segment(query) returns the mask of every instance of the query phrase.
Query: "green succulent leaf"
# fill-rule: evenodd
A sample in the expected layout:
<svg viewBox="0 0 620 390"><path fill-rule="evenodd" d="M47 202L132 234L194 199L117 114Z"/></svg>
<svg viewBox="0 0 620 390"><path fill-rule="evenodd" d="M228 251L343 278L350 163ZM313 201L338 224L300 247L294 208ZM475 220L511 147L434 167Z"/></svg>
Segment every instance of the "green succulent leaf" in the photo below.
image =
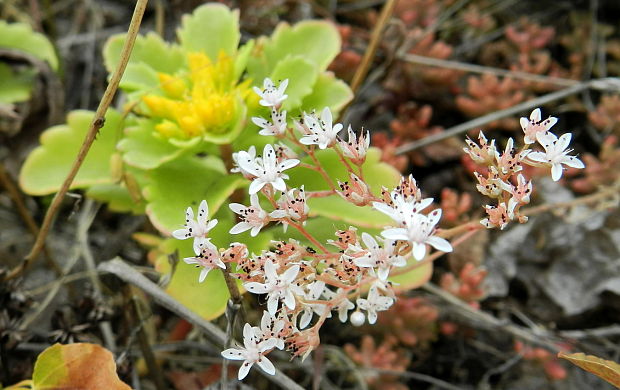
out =
<svg viewBox="0 0 620 390"><path fill-rule="evenodd" d="M144 64L156 72L160 72L172 74L186 66L186 55L178 45L166 43L157 33L150 32L144 36L140 35L136 37L136 40L130 57L129 64ZM103 50L104 63L108 72L113 72L119 61L126 34L118 34L109 38L105 44Z"/></svg>
<svg viewBox="0 0 620 390"><path fill-rule="evenodd" d="M227 7L221 4L207 4L197 8L191 15L186 15L183 19L181 28L176 32L181 45L186 51L204 51L213 61L217 60L220 51L223 51L226 55L232 56L236 53L240 39L239 24L238 26L239 16L238 11L232 11Z"/></svg>
<svg viewBox="0 0 620 390"><path fill-rule="evenodd" d="M211 214L215 213L224 202L237 188L245 183L244 179L237 175L224 175L213 167L213 162L207 159L191 156L187 156L169 162L158 167L150 172L144 192L145 197L148 203L146 211L151 221L161 232L168 233L179 228L184 221L184 212L188 206L197 206L201 200L206 199L209 205L209 210Z"/></svg>
<svg viewBox="0 0 620 390"><path fill-rule="evenodd" d="M315 20L313 21L303 21L292 26L286 23L280 23L270 38L263 38L257 44L252 58L248 65L250 77L258 81L262 80L270 74L280 62L291 56L300 56L316 66L317 72L324 71L339 52L341 47L340 35L334 25L328 22Z"/></svg>
<svg viewBox="0 0 620 390"><path fill-rule="evenodd" d="M111 184L97 184L92 186L87 189L86 193L88 197L100 202L105 203L111 211L122 213L131 213L135 215L141 215L145 213L146 204L142 201L136 201L131 195L127 188L123 185L110 183Z"/></svg>
<svg viewBox="0 0 620 390"><path fill-rule="evenodd" d="M58 60L53 46L49 40L42 34L33 31L29 25L22 23L14 23L10 24L4 21L0 21L0 47L19 50L32 55L47 62L54 71L58 71Z"/></svg>
<svg viewBox="0 0 620 390"><path fill-rule="evenodd" d="M286 91L288 97L284 102L282 106L286 111L300 106L303 98L312 92L312 88L316 81L318 76L315 65L300 56L286 58L277 64L270 77L276 84L281 80L288 79L289 81Z"/></svg>
<svg viewBox="0 0 620 390"><path fill-rule="evenodd" d="M383 214L368 207L358 207L342 199L331 196L326 198L313 198L308 201L311 215L317 215L324 216L336 221L342 221L359 227L370 228L379 228L390 224L390 219ZM389 164L380 162L381 151L376 148L369 148L363 168L364 177L375 195L379 195L381 186L392 187L396 185L400 178L400 173ZM299 187L304 184L306 191L320 191L329 189L322 176L316 171L299 167L289 171L289 187ZM335 151L328 149L317 152L317 157L324 168L332 179L342 181L350 181L346 168L340 161ZM312 165L312 160L307 156L302 161Z"/></svg>
<svg viewBox="0 0 620 390"><path fill-rule="evenodd" d="M155 128L157 121L152 119L139 119L135 126L125 128L125 136L118 142L118 148L123 154L123 159L128 165L147 170L155 168L182 155L186 151L172 144L166 139L157 136L158 132Z"/></svg>
<svg viewBox="0 0 620 390"><path fill-rule="evenodd" d="M67 124L54 126L44 131L40 138L41 145L31 152L21 169L19 180L21 188L27 193L33 195L45 195L57 192L69 172L95 113L88 111L79 110L68 113ZM113 110L108 110L105 123L88 153L70 188L82 188L97 184L114 183L111 161L119 131L122 131L122 119L120 114Z"/></svg>
<svg viewBox="0 0 620 390"><path fill-rule="evenodd" d="M394 283L394 289L397 291L405 291L417 288L425 284L431 279L433 271L433 262L428 262L417 266L409 271L399 275L390 275L389 280ZM410 256L405 267L409 267L419 262ZM398 273L402 268L396 268L390 273L393 274Z"/></svg>
<svg viewBox="0 0 620 390"><path fill-rule="evenodd" d="M311 93L303 98L302 107L313 107L320 111L325 107L329 107L335 116L346 104L352 100L353 94L348 85L343 81L336 78L332 72L322 72L319 76L312 89Z"/></svg>
<svg viewBox="0 0 620 390"><path fill-rule="evenodd" d="M36 74L34 70L29 68L19 71L15 71L7 64L0 62L0 103L14 103L23 102L29 100Z"/></svg>

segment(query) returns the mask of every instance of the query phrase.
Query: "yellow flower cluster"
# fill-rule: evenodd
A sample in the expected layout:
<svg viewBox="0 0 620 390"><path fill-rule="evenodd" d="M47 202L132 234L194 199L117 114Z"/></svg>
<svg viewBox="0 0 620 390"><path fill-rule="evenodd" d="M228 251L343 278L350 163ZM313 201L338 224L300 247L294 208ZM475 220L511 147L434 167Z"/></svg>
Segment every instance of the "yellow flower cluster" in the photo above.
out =
<svg viewBox="0 0 620 390"><path fill-rule="evenodd" d="M144 96L143 100L153 117L163 119L155 128L163 137L186 139L208 134L221 134L231 130L236 121L241 106L251 97L250 80L239 83L236 76L234 58L220 52L217 61L213 62L206 54L199 52L188 53L189 74L182 76L174 76L163 73L158 74L163 96L152 94Z"/></svg>

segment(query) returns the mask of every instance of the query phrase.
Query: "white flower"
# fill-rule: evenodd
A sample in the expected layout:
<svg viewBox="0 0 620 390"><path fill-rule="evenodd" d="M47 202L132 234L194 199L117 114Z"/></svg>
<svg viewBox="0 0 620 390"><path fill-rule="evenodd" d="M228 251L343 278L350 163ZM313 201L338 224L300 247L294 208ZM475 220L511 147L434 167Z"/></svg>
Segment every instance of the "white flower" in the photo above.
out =
<svg viewBox="0 0 620 390"><path fill-rule="evenodd" d="M258 342L251 325L246 323L243 330L244 342L244 348L230 348L220 352L223 357L230 360L245 360L238 371L238 379L241 380L245 378L255 362L262 370L271 375L275 375L275 367L264 355L264 353L274 348L277 342L274 338L264 341Z"/></svg>
<svg viewBox="0 0 620 390"><path fill-rule="evenodd" d="M376 240L369 234L363 231L362 235L362 239L368 249L364 255L354 259L354 262L357 266L365 268L371 268L378 267L377 275L382 280L386 280L392 266L401 267L406 265L406 259L403 257L394 253L396 241L387 239L384 240L384 247L379 246Z"/></svg>
<svg viewBox="0 0 620 390"><path fill-rule="evenodd" d="M277 274L276 265L268 258L264 265L265 283L249 282L244 284L245 289L252 293L259 294L268 294L268 299L267 306L270 314L275 315L278 307L278 303L281 299L289 309L294 310L296 305L295 294L303 295L303 291L298 285L294 283L300 269L299 265L293 265L280 275Z"/></svg>
<svg viewBox="0 0 620 390"><path fill-rule="evenodd" d="M275 190L286 191L286 185L283 179L288 179L288 175L284 174L283 171L291 168L299 164L299 160L295 159L285 159L278 163L276 154L272 145L268 144L264 146L263 157L254 158L250 153L244 151L240 151L237 156L237 163L242 171L248 172L255 177L250 186L249 193L254 194L261 190L267 184L271 184Z"/></svg>
<svg viewBox="0 0 620 390"><path fill-rule="evenodd" d="M373 202L373 207L377 210L389 216L401 226L404 226L410 215L418 213L428 207L433 202L433 198L424 198L418 201L412 196L405 196L395 191L391 191L392 206L381 202Z"/></svg>
<svg viewBox="0 0 620 390"><path fill-rule="evenodd" d="M269 136L275 136L279 137L285 134L287 129L286 116L286 111L279 112L274 108L272 108L271 115L271 122L261 117L252 117L252 122L262 128L259 132L260 135Z"/></svg>
<svg viewBox="0 0 620 390"><path fill-rule="evenodd" d="M337 310L339 319L342 323L346 323L348 315L348 311L354 309L355 305L345 296L340 302L337 306L333 307L333 310ZM336 292L326 289L322 292L327 299L332 299L341 293L343 291L340 287Z"/></svg>
<svg viewBox="0 0 620 390"><path fill-rule="evenodd" d="M545 133L536 133L536 140L543 146L546 152L535 151L528 154L528 159L536 164L551 166L552 180L557 181L561 178L563 171L562 165L580 169L585 167L582 161L576 157L566 155L572 151L572 149L567 149L571 139L571 133L563 134L559 139L551 132Z"/></svg>
<svg viewBox="0 0 620 390"><path fill-rule="evenodd" d="M192 208L188 206L186 213L186 220L183 228L176 230L172 233L173 237L183 240L189 238L194 238L193 248L196 253L199 253L199 248L201 243L206 240L206 236L211 229L216 226L218 222L217 219L208 220L208 205L206 201L202 200L199 206L198 215L195 221L194 218L194 214Z"/></svg>
<svg viewBox="0 0 620 390"><path fill-rule="evenodd" d="M251 229L250 236L255 237L263 227L269 222L269 216L266 211L264 211L260 205L256 194L252 194L250 197L250 206L245 206L238 203L233 203L229 204L229 208L235 213L239 215L240 222L231 228L229 232L231 234L238 234Z"/></svg>
<svg viewBox="0 0 620 390"><path fill-rule="evenodd" d="M365 159L367 151L370 145L370 136L368 131L364 134L363 129L358 139L349 124L347 132L348 132L348 141L340 140L339 144L345 156L352 160L356 164L362 164Z"/></svg>
<svg viewBox="0 0 620 390"><path fill-rule="evenodd" d="M360 309L367 311L368 321L371 325L375 323L377 319L377 311L384 311L388 309L393 304L394 300L389 297L379 295L378 289L371 287L368 295L366 299L360 298L357 299L357 304Z"/></svg>
<svg viewBox="0 0 620 390"><path fill-rule="evenodd" d="M261 99L259 102L262 106L273 107L277 107L289 96L284 93L288 84L288 79L283 80L277 89L271 79L265 77L262 90L257 87L252 88L259 97L260 95Z"/></svg>
<svg viewBox="0 0 620 390"><path fill-rule="evenodd" d="M538 107L530 114L529 121L527 118L523 117L520 118L520 124L524 133L524 141L527 145L536 142L536 137L538 133L546 133L557 121L557 117L550 117L543 121L541 121L541 111Z"/></svg>
<svg viewBox="0 0 620 390"><path fill-rule="evenodd" d="M299 329L303 329L308 326L312 319L314 313L320 316L327 310L327 306L322 304L303 303L303 310L300 321L299 325ZM319 299L325 289L325 283L321 281L315 281L307 285L308 292L305 294L304 298L309 301L314 301ZM331 317L331 312L326 316Z"/></svg>
<svg viewBox="0 0 620 390"><path fill-rule="evenodd" d="M196 256L192 257L184 258L184 262L187 264L196 266L196 268L203 267L199 276L199 283L202 283L206 278L208 274L213 268L218 267L226 270L226 265L222 262L220 254L216 246L211 243L208 238L203 241L200 243L199 247L195 249Z"/></svg>
<svg viewBox="0 0 620 390"><path fill-rule="evenodd" d="M285 322L283 319L277 318L272 315L267 311L264 311L263 315L261 319L261 323L260 327L253 327L254 332L259 341L266 341L270 339L275 339L276 341L275 347L283 351L285 345L283 339L279 337L280 333L281 333L285 326Z"/></svg>
<svg viewBox="0 0 620 390"><path fill-rule="evenodd" d="M324 149L334 144L336 140L338 132L343 128L342 124L337 124L333 125L332 120L332 114L329 108L325 107L322 112L320 121L315 115L304 115L304 125L307 132L300 138L300 142L305 145L318 145L320 149Z"/></svg>
<svg viewBox="0 0 620 390"><path fill-rule="evenodd" d="M245 153L244 157L249 159L253 161L256 159L256 149L252 144L247 152L243 151L241 152L236 152L232 154L233 163L234 167L230 171L233 173L241 173L245 178L249 179L253 179L255 176L250 172L246 171L242 169L238 162L239 156L240 153Z"/></svg>
<svg viewBox="0 0 620 390"><path fill-rule="evenodd" d="M404 228L392 228L384 230L381 234L386 238L396 240L405 240L410 242L413 247L413 255L416 260L422 260L426 254L426 243L432 246L436 249L445 252L452 252L452 247L448 241L442 238L438 237L432 235L436 225L441 217L442 209L436 209L426 216L422 214L416 213L410 214L406 219Z"/></svg>
<svg viewBox="0 0 620 390"><path fill-rule="evenodd" d="M294 188L289 190L288 192L283 192L277 202L277 209L273 211L269 214L270 218L279 219L283 226L284 232L286 232L288 225L287 219L305 222L309 212L309 207L306 202L306 197L303 185L298 189ZM294 194L297 190L297 195Z"/></svg>

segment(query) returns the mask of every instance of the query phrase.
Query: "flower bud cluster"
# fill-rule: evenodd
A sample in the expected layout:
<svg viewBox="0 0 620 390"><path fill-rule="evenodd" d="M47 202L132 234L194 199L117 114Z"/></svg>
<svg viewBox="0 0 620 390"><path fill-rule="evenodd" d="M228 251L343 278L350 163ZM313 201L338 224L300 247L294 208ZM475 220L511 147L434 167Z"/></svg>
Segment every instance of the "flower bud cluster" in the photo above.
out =
<svg viewBox="0 0 620 390"><path fill-rule="evenodd" d="M476 164L485 167L483 172L473 172L478 182L476 187L480 193L495 200L495 204L484 206L487 216L480 222L487 228L498 227L504 229L510 221L517 220L522 223L527 222L527 217L519 213L520 207L530 202L530 196L532 192L532 182L523 175L523 164L531 166L551 168L551 176L554 181L558 181L561 177L565 166L576 168L584 168L584 164L576 157L569 154L573 149L567 149L571 139L571 133L562 134L559 138L549 130L557 122L557 118L551 117L541 121L541 109L535 109L528 118L520 117L520 122L524 135L524 146L519 150L515 147L513 138L509 139L503 152L498 151L495 140L488 141L481 131L477 143L468 138L464 150ZM537 145L542 147L544 151L530 149L530 145Z"/></svg>

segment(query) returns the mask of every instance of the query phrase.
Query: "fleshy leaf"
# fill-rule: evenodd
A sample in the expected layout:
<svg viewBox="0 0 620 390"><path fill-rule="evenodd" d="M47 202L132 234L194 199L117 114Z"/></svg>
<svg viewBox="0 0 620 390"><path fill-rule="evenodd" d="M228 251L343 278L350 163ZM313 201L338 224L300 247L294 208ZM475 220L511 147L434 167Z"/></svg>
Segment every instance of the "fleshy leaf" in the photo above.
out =
<svg viewBox="0 0 620 390"><path fill-rule="evenodd" d="M289 110L300 106L303 98L312 92L312 88L318 77L315 65L300 56L289 57L277 64L270 77L276 84L281 80L288 79L289 81L286 91L288 97L283 104L283 109Z"/></svg>
<svg viewBox="0 0 620 390"><path fill-rule="evenodd" d="M156 263L156 269L163 274L170 272L170 266L167 255L178 249L181 260L177 265L174 273L166 289L168 293L201 316L209 320L216 318L224 313L229 295L222 273L221 269L213 269L202 284L197 281L201 270L193 266L184 263L182 258L193 256L192 240L182 240L169 239L159 248ZM231 236L228 232L233 225L233 217L229 210L223 208L215 217L220 222L209 234L213 243L220 248L227 248L231 241L241 241L248 246L250 253L258 252L262 249L267 248L273 236L267 232L263 232L255 237L250 237L248 232L239 235ZM178 222L183 223L183 209L178 214ZM211 202L209 204L210 213L212 208ZM239 280L238 285L242 287Z"/></svg>
<svg viewBox="0 0 620 390"><path fill-rule="evenodd" d="M185 157L167 163L150 172L148 183L145 187L144 194L148 203L146 212L154 226L164 233L168 233L180 227L183 221L184 212L189 205L197 206L202 199L206 199L209 205L209 211L212 215L232 193L237 188L246 182L242 177L235 175L225 175L213 168L211 160L194 157Z"/></svg>
<svg viewBox="0 0 620 390"><path fill-rule="evenodd" d="M170 44L162 40L160 36L150 31L146 36L139 35L137 37L130 57L129 64L138 64L143 63L157 72L173 74L178 70L185 67L186 61L185 55L181 49L176 45ZM114 72L119 60L126 34L118 34L109 38L105 44L103 50L104 63L108 72Z"/></svg>
<svg viewBox="0 0 620 390"><path fill-rule="evenodd" d="M24 23L14 23L10 24L4 21L0 21L0 47L6 48L15 49L31 54L47 62L54 71L58 70L58 60L54 48L49 40L42 34L33 31L29 25Z"/></svg>
<svg viewBox="0 0 620 390"><path fill-rule="evenodd" d="M111 184L99 184L91 186L86 193L88 197L107 204L108 208L112 211L122 213L129 212L136 215L140 215L145 213L145 202L136 202L130 194L127 188L119 184Z"/></svg>
<svg viewBox="0 0 620 390"><path fill-rule="evenodd" d="M579 367L603 379L618 388L620 388L620 364L591 355L586 355L583 353L577 353L567 354L561 351L557 356L567 360Z"/></svg>
<svg viewBox="0 0 620 390"><path fill-rule="evenodd" d="M21 188L27 193L33 195L46 195L57 191L66 177L82 143L95 113L88 111L79 110L68 113L67 123L52 127L43 132L40 138L41 145L31 152L21 169L19 180ZM105 123L89 151L76 177L70 188L83 188L91 185L109 183L113 182L111 167L111 157L115 151L115 145L121 125L121 117L119 113L112 110L108 110Z"/></svg>
<svg viewBox="0 0 620 390"><path fill-rule="evenodd" d="M0 103L12 103L23 102L29 100L35 77L35 71L32 69L14 70L7 64L0 62L0 85L2 86L0 89Z"/></svg>
<svg viewBox="0 0 620 390"><path fill-rule="evenodd" d="M372 227L379 228L390 224L390 218L368 207L360 208L337 197L328 197L326 198L313 198L308 201L311 215L319 215L328 217L333 220L342 221L361 227ZM364 172L364 177L376 196L380 193L381 186L392 187L396 185L400 178L400 173L394 168L388 164L380 162L380 150L376 148L370 148L363 168ZM329 190L328 186L321 175L315 171L299 167L286 172L290 175L289 186L298 187L305 185L306 191ZM346 168L339 160L336 154L332 149L317 152L317 157L332 179L343 181L349 181ZM312 160L306 156L302 162L312 164Z"/></svg>
<svg viewBox="0 0 620 390"><path fill-rule="evenodd" d="M221 4L207 4L200 7L196 8L192 14L184 16L182 23L182 27L176 32L181 45L186 51L203 51L209 56L211 60L216 61L221 50L227 55L232 56L236 53L240 39L239 24L238 26L239 16L238 10L232 11L227 7Z"/></svg>
<svg viewBox="0 0 620 390"><path fill-rule="evenodd" d="M250 76L256 80L261 80L268 76L280 62L290 56L300 56L316 66L317 72L324 71L339 52L341 47L341 41L340 36L334 25L328 22L316 20L312 21L303 21L291 26L286 23L279 23L271 38L262 38L257 45L252 59L248 64Z"/></svg>
<svg viewBox="0 0 620 390"><path fill-rule="evenodd" d="M172 160L183 154L184 150L172 144L167 140L161 137L156 137L157 131L155 128L156 120L140 119L135 126L128 127L125 131L125 137L121 139L118 145L119 150L123 153L123 160L129 165L146 170L155 168L162 164Z"/></svg>
<svg viewBox="0 0 620 390"><path fill-rule="evenodd" d="M431 279L433 271L433 262L428 262L417 266L411 270L402 274L396 275L390 275L389 280L395 283L393 287L395 291L405 291L417 288L425 284ZM390 273L393 274L397 273L402 269L409 267L419 262L412 257L409 257L406 266L402 268L396 268Z"/></svg>
<svg viewBox="0 0 620 390"><path fill-rule="evenodd" d="M335 116L353 97L353 93L347 84L343 81L336 78L332 72L325 72L320 74L312 89L312 93L303 98L302 107L314 107L319 111L325 107L329 107Z"/></svg>
<svg viewBox="0 0 620 390"><path fill-rule="evenodd" d="M38 357L34 367L33 376L33 390L74 389L98 389L121 390L130 390L131 388L120 380L116 373L116 366L112 354L104 348L96 344L80 343L65 345L56 344L43 351Z"/></svg>

